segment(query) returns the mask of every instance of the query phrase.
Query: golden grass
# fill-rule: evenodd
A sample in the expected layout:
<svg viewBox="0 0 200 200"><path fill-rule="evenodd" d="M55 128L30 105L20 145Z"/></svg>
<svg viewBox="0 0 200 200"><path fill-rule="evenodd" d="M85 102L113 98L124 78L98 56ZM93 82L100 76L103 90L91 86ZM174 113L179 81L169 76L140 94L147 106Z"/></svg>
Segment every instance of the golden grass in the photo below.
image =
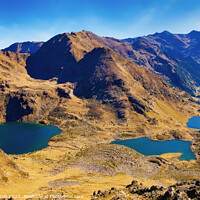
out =
<svg viewBox="0 0 200 200"><path fill-rule="evenodd" d="M53 138L49 143L50 146L40 151L19 156L9 156L10 160L14 161L23 171L29 173L29 178L10 176L6 185L0 185L0 195L21 195L22 200L24 195L30 195L49 194L63 192L70 196L77 195L82 196L82 199L89 199L94 190L106 190L112 187L123 187L130 183L134 179L146 186L159 185L167 185L175 183L176 174L172 175L166 169L162 169L160 173L155 177L143 177L143 174L139 177L131 177L123 173L119 173L114 176L109 176L98 174L88 174L83 172L79 169L66 167L67 159L73 158L76 153L85 148L98 145L103 143L107 144L121 135L125 139L128 137L138 137L147 136L156 139L158 135L166 139L174 138L169 131L179 129L184 139L192 140L192 136L189 134L189 130L185 127L188 119L192 116L197 114L198 106L191 103L179 105L173 102L165 100L162 101L155 97L151 97L153 101L152 106L153 110L145 112L146 116L139 114L127 107L128 114L127 121L117 119L116 114L110 105L101 105L102 119L90 119L87 115L89 109L87 105L90 101L77 98L71 93L71 99L61 99L59 104L65 111L69 115L75 118L70 121L70 119L51 116L54 121L59 124L54 124L63 129L63 133ZM39 90L52 92L55 96L55 88L58 87L56 81L45 81L32 79L26 73L24 66L0 54L0 64L2 64L2 59L6 60L7 64L4 61L5 68L1 69L0 76L2 79L7 81L10 86L8 93L20 88L34 92ZM120 64L127 64L124 60L124 63L117 63L117 65L122 77L126 76L130 89L132 95L136 95L142 100L150 98L144 88L136 80L134 84ZM159 156L169 161L175 160L175 165L181 169L196 169L196 161L185 162L176 160L181 154L173 154L164 154ZM85 42L78 43L75 38L71 35L71 39L75 45L79 45L80 52L74 52L76 60L80 60L84 55L84 51L89 51L100 44L94 40L91 47L86 47ZM72 180L79 180L81 183L77 185L61 187L57 189L52 188L47 183L58 180ZM147 120L147 117L158 119L158 124L154 125L150 125ZM176 177L178 178L192 178L183 174ZM70 122L76 122L77 127L70 127ZM68 84L61 84L58 86L68 88ZM141 70L141 73L145 76L147 70ZM49 118L45 118L46 122L50 122ZM9 68L9 62L14 68ZM53 173L58 168L59 173ZM67 123L69 127L65 127Z"/></svg>
<svg viewBox="0 0 200 200"><path fill-rule="evenodd" d="M167 160L170 160L176 158L177 159L183 154L181 153L164 153L166 154L162 154L158 156L161 157Z"/></svg>

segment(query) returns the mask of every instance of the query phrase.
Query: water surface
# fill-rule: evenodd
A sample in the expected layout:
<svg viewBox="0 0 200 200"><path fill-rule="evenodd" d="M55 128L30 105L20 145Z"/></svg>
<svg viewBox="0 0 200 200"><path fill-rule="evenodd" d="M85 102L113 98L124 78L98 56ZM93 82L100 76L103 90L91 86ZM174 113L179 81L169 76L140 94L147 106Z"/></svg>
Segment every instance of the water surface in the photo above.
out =
<svg viewBox="0 0 200 200"><path fill-rule="evenodd" d="M142 138L133 139L125 140L117 140L112 142L112 144L117 144L126 146L131 148L144 155L160 155L166 153L182 153L181 157L178 159L183 160L187 160L196 159L195 156L195 154L190 150L190 146L191 142L187 141L175 140L157 141L153 141L146 137L142 137Z"/></svg>
<svg viewBox="0 0 200 200"><path fill-rule="evenodd" d="M48 140L49 140L54 136L62 132L60 129L54 126L49 126L33 123L11 122L6 123L0 124L0 147L5 153L10 154L21 154L31 152L38 150L40 150L48 146Z"/></svg>
<svg viewBox="0 0 200 200"><path fill-rule="evenodd" d="M200 117L199 116L195 116L191 118L190 118L187 123L187 127L196 129L200 129Z"/></svg>

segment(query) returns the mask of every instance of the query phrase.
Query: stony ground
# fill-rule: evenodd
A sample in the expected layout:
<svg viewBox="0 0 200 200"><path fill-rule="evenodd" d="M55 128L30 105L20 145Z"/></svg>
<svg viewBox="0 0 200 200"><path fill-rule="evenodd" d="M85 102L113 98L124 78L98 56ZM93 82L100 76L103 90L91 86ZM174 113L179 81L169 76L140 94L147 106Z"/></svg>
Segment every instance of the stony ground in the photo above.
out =
<svg viewBox="0 0 200 200"><path fill-rule="evenodd" d="M145 199L164 200L188 200L192 199L196 200L200 199L200 180L187 181L183 181L175 184L168 187L156 186L154 185L150 187L146 187L141 183L136 182L138 181L133 180L131 184L127 185L125 188L121 189L114 188L114 187L108 190L104 191L98 190L99 191L94 191L93 195L91 199L93 200L102 199L120 200L137 199Z"/></svg>

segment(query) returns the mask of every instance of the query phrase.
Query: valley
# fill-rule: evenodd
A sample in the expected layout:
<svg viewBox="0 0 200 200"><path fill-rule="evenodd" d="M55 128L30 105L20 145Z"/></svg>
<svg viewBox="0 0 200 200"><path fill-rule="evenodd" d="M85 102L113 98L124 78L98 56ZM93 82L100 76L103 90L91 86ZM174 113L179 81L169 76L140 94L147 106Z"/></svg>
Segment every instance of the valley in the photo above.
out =
<svg viewBox="0 0 200 200"><path fill-rule="evenodd" d="M186 123L191 117L199 115L200 105L193 96L177 87L171 85L157 73L128 59L115 49L114 44L129 45L120 41L108 38L101 38L87 31L59 34L43 44L39 50L32 54L24 53L16 53L9 51L0 51L0 92L2 97L0 101L0 122L33 122L56 126L63 131L50 139L46 148L30 153L18 155L8 155L1 151L0 177L1 181L0 190L0 196L5 195L14 195L13 199L17 199L16 195L20 195L20 199L39 199L38 195L47 196L50 200L50 195L64 195L68 198L91 199L93 192L100 190L107 190L113 187L124 188L134 179L148 187L155 185L166 187L182 181L190 181L200 178L199 166L200 146L199 130L187 128ZM127 147L110 143L117 139L131 139L140 137L147 137L153 140L161 141L174 139L178 140L191 141L191 149L197 160L179 161L180 153L170 153L157 156L145 156ZM113 48L107 45L108 39L113 41Z"/></svg>

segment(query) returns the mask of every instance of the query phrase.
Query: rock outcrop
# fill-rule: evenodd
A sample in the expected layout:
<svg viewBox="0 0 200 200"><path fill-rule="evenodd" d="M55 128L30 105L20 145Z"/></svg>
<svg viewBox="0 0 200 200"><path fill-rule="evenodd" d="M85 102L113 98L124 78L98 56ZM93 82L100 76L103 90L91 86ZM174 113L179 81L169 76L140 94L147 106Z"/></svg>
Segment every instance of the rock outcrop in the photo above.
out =
<svg viewBox="0 0 200 200"><path fill-rule="evenodd" d="M187 181L183 181L174 185L172 185L166 188L158 186L144 187L142 183L139 184L137 181L133 180L131 184L126 186L126 189L122 189L112 188L109 190L104 191L98 190L99 191L94 191L93 195L91 199L106 199L108 198L113 200L118 199L145 199L166 200L175 200L177 199L188 200L192 199L197 200L200 198L200 182L199 180Z"/></svg>

